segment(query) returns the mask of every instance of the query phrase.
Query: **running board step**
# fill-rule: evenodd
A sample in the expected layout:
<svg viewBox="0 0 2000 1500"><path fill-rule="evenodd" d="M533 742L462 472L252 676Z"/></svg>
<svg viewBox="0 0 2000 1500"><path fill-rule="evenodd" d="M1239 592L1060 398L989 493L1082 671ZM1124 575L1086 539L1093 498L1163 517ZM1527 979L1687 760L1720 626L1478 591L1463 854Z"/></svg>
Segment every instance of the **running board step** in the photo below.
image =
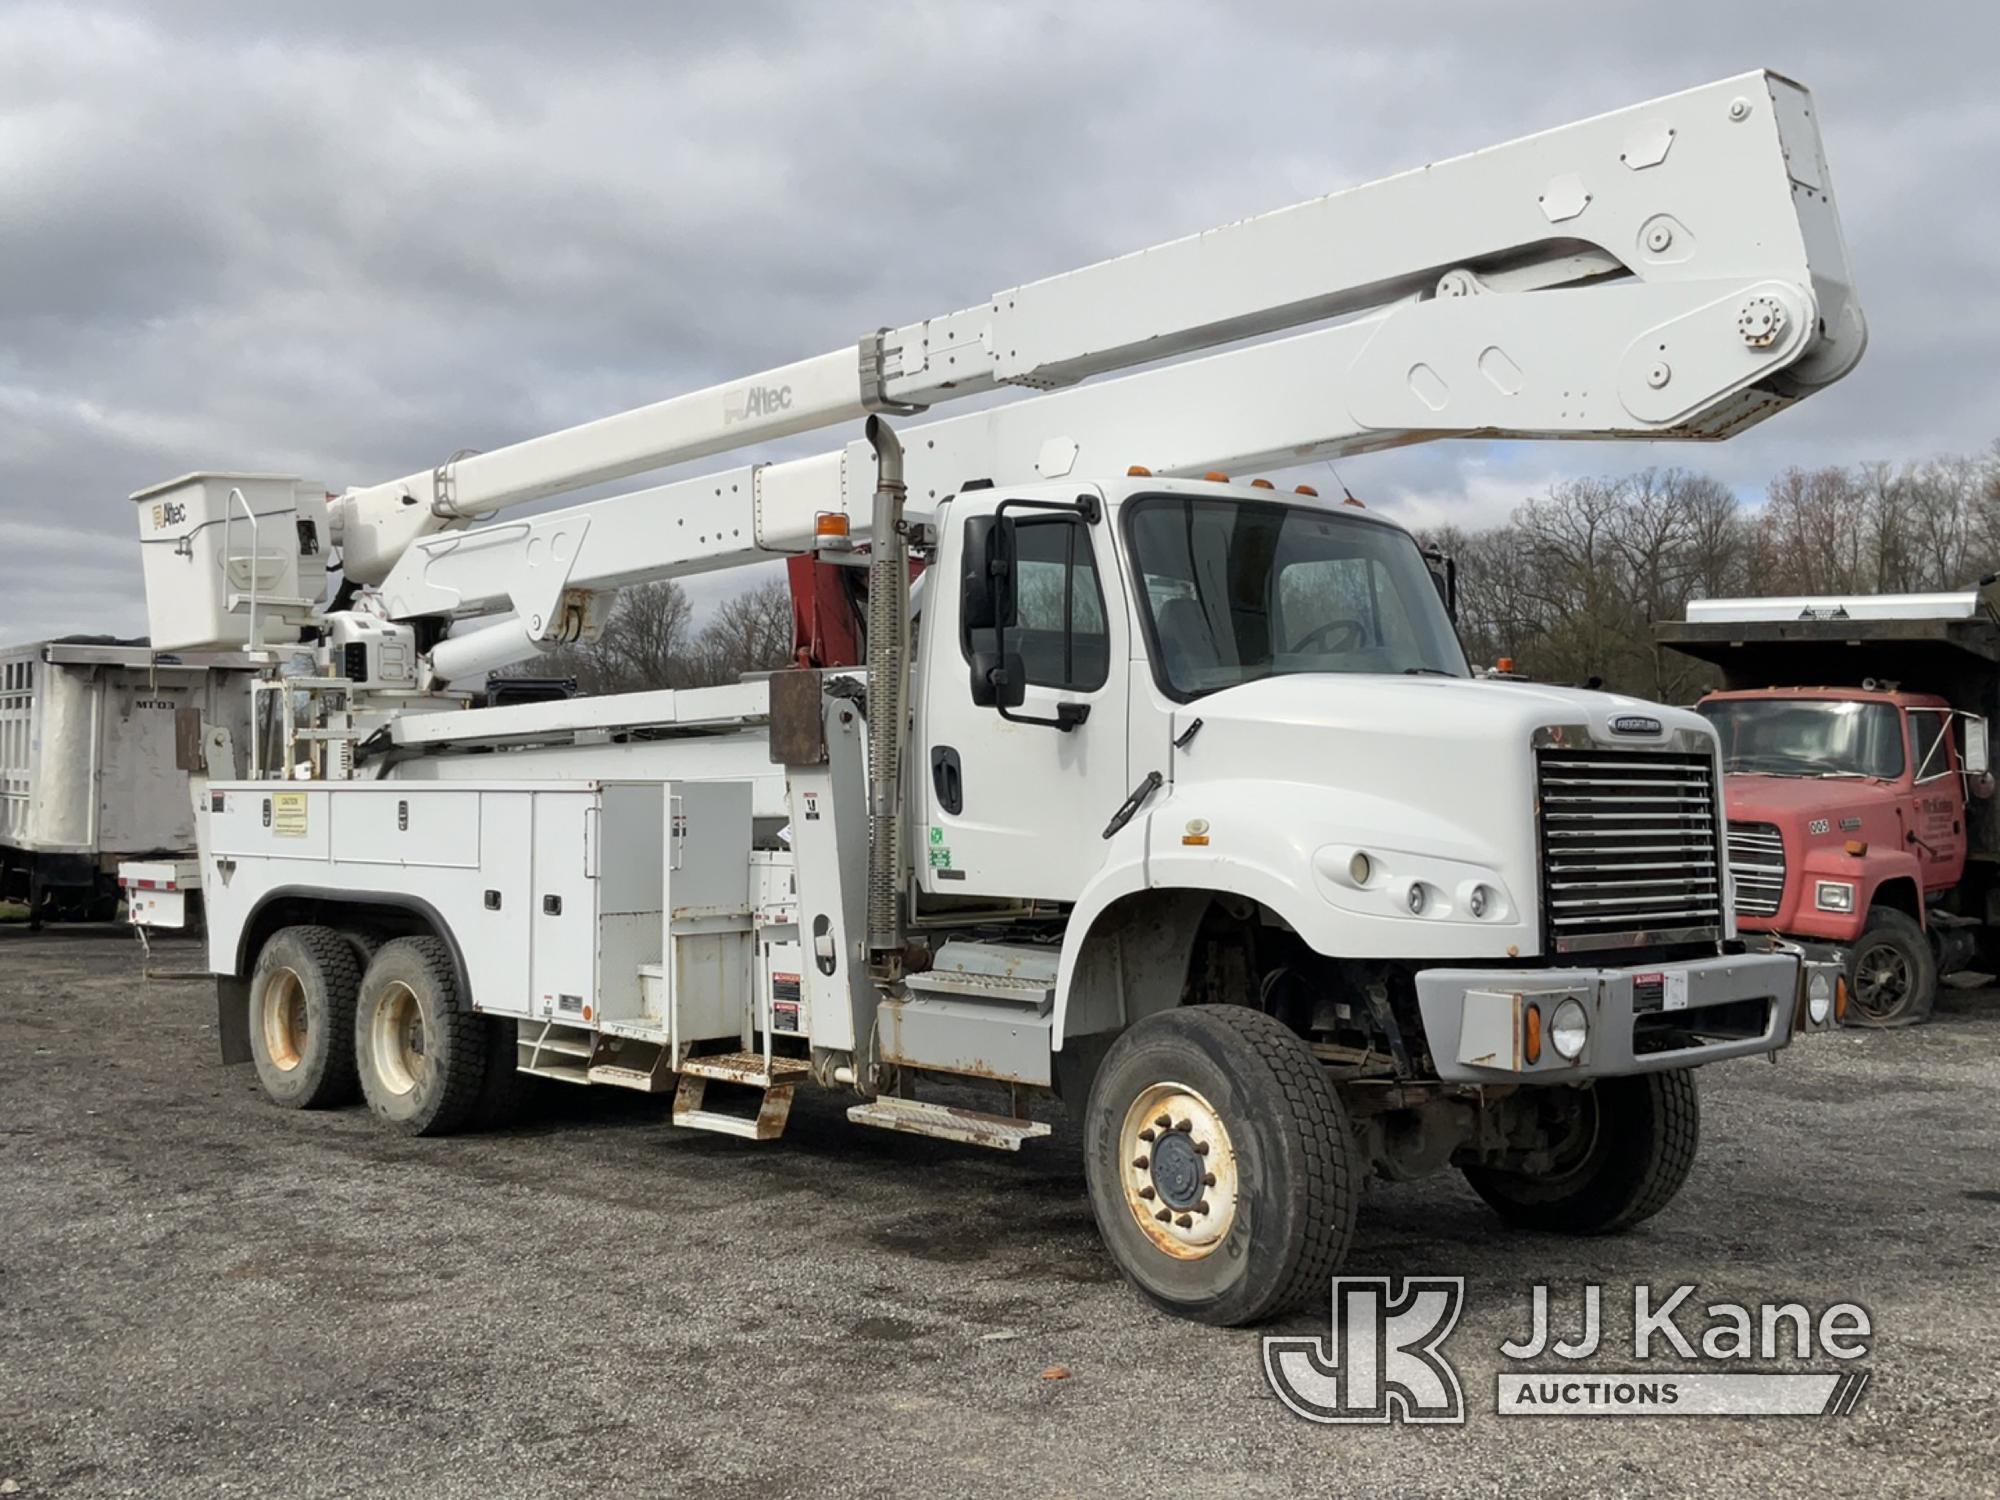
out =
<svg viewBox="0 0 2000 1500"><path fill-rule="evenodd" d="M683 1058L680 1071L684 1075L766 1089L801 1082L810 1074L811 1064L805 1060L780 1056L767 1059L759 1052L733 1052Z"/></svg>
<svg viewBox="0 0 2000 1500"><path fill-rule="evenodd" d="M848 1119L859 1124L1007 1151L1018 1151L1024 1141L1049 1135L1052 1128L1046 1123L995 1115L933 1103L884 1096L849 1108Z"/></svg>
<svg viewBox="0 0 2000 1500"><path fill-rule="evenodd" d="M765 1055L753 1051L683 1058L673 1108L673 1122L678 1126L762 1141L778 1138L786 1126L796 1087L810 1075L810 1063L798 1059ZM757 1113L751 1117L706 1108L706 1089L711 1080L761 1091Z"/></svg>

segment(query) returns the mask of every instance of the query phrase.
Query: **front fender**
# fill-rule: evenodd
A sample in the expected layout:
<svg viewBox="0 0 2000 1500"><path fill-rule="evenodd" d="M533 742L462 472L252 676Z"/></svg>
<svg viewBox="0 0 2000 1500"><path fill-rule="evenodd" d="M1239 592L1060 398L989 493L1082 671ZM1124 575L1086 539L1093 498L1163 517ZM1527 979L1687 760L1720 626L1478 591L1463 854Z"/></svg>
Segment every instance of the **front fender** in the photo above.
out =
<svg viewBox="0 0 2000 1500"><path fill-rule="evenodd" d="M1465 827L1434 810L1355 791L1246 778L1181 783L1116 835L1102 867L1072 909L1059 968L1054 1024L1054 1043L1059 1049L1068 1027L1073 984L1092 934L1108 909L1141 891L1179 891L1255 900L1287 924L1317 953L1345 959L1471 959L1534 954L1537 899L1529 840L1514 852L1493 848L1467 837ZM1459 895L1477 882L1496 894L1483 918L1473 919ZM1352 850L1371 855L1371 880L1360 888L1343 880ZM1420 916L1407 910L1407 887L1415 879L1436 893Z"/></svg>
<svg viewBox="0 0 2000 1500"><path fill-rule="evenodd" d="M1843 848L1831 845L1808 849L1801 860L1798 885L1787 930L1840 942L1852 942L1863 930L1879 889L1888 882L1907 882L1914 893L1922 890L1920 862L1915 855L1900 850L1874 851L1859 857L1847 854ZM1820 880L1838 880L1856 887L1855 908L1852 913L1829 912L1818 909L1816 886ZM1923 922L1919 900L1919 923Z"/></svg>

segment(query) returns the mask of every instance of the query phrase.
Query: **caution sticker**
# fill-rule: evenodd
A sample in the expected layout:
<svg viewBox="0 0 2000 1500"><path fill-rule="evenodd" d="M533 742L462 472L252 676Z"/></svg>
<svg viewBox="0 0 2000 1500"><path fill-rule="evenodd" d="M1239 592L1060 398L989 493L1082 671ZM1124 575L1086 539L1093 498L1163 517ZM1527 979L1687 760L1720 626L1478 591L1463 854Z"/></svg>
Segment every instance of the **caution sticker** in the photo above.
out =
<svg viewBox="0 0 2000 1500"><path fill-rule="evenodd" d="M308 831L308 795L303 792L277 792L272 795L272 829L275 835L282 837L305 837Z"/></svg>

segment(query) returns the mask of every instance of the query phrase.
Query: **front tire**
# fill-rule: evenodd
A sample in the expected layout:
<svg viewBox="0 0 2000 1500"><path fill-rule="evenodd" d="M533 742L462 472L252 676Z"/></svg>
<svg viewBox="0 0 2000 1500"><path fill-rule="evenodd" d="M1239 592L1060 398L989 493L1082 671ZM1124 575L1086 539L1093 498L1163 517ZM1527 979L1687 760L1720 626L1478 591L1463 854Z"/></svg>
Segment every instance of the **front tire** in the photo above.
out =
<svg viewBox="0 0 2000 1500"><path fill-rule="evenodd" d="M1091 1089L1085 1132L1086 1173L1093 1210L1108 1251L1139 1294L1169 1313L1222 1327L1249 1324L1327 1296L1329 1279L1348 1250L1360 1186L1350 1127L1338 1093L1304 1040L1270 1016L1244 1006L1187 1006L1143 1019L1118 1038L1110 1049Z"/></svg>
<svg viewBox="0 0 2000 1500"><path fill-rule="evenodd" d="M266 1096L282 1107L298 1109L330 1108L350 1103L358 1092L352 1038L360 969L342 935L324 926L301 925L280 929L264 944L251 978L248 1021L252 1060Z"/></svg>
<svg viewBox="0 0 2000 1500"><path fill-rule="evenodd" d="M442 1135L463 1127L477 1108L488 1063L487 1019L461 1008L452 961L444 943L433 937L405 937L380 947L363 977L356 1006L353 1045L362 1091L373 1113L385 1123L408 1135Z"/></svg>
<svg viewBox="0 0 2000 1500"><path fill-rule="evenodd" d="M1488 1167L1465 1167L1467 1183L1510 1225L1522 1229L1581 1236L1603 1235L1628 1228L1660 1212L1679 1192L1691 1171L1699 1145L1699 1097L1691 1069L1598 1080L1581 1096L1570 1150L1558 1149L1555 1169L1533 1174Z"/></svg>
<svg viewBox="0 0 2000 1500"><path fill-rule="evenodd" d="M1849 964L1850 1001L1847 1024L1875 1028L1907 1026L1926 1020L1935 1005L1939 967L1928 937L1917 921L1902 911L1887 907L1871 908L1862 936L1856 943Z"/></svg>

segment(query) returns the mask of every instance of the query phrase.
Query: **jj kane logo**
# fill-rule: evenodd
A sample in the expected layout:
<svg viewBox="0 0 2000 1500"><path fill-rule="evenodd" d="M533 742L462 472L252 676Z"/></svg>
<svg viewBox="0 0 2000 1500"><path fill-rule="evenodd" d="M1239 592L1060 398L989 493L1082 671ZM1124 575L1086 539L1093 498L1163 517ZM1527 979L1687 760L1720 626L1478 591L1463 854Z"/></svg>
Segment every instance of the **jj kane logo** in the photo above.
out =
<svg viewBox="0 0 2000 1500"><path fill-rule="evenodd" d="M1607 1371L1588 1364L1605 1349L1601 1286L1585 1285L1575 1336L1556 1332L1548 1286L1532 1288L1528 1334L1498 1345L1503 1360L1535 1368L1500 1368L1494 1409L1502 1416L1841 1415L1854 1411L1870 1374L1852 1363L1867 1356L1873 1331L1868 1311L1853 1303L1835 1303L1816 1315L1802 1303L1709 1303L1698 1323L1690 1284L1663 1295L1641 1283L1632 1292L1630 1367ZM1462 1424L1467 1416L1461 1377L1442 1347L1458 1323L1465 1301L1464 1279L1410 1277L1397 1285L1387 1278L1334 1278L1330 1337L1269 1336L1262 1341L1266 1379L1285 1407L1312 1422ZM1749 1361L1788 1364L1789 1368L1745 1370ZM1647 1366L1663 1356L1696 1368ZM1837 1368L1800 1368L1801 1362L1837 1361Z"/></svg>

